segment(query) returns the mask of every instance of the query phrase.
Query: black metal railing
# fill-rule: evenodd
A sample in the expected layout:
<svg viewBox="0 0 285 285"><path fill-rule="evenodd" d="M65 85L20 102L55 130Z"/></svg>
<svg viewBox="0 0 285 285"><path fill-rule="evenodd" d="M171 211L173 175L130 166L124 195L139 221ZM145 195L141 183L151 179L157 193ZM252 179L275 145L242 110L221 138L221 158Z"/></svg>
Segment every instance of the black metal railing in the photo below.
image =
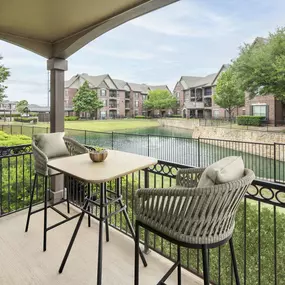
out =
<svg viewBox="0 0 285 285"><path fill-rule="evenodd" d="M238 267L242 284L285 284L284 264L285 260L285 190L284 185L267 181L255 180L250 188L239 209L236 218L236 225L234 236ZM0 198L1 216L21 210L27 207L29 200L29 195L33 180L33 160L30 145L2 148L0 154ZM229 247L226 245L209 251L210 277L214 284L234 284L233 272L231 267ZM150 188L165 188L174 186L177 172L180 168L191 167L185 165L167 162L159 161L157 165L148 169L149 177L148 182ZM123 196L131 222L135 223L134 198L137 188L145 187L145 171L139 171L125 176L121 180L121 187ZM150 232L148 247L171 260L176 260L176 246ZM202 256L198 250L183 248L182 253L183 267L198 275L202 275ZM79 207L83 204L85 187L77 181L73 181L71 184L67 184L72 202L75 206ZM111 225L122 233L130 235L123 216L117 215L110 219ZM42 181L38 183L34 203L41 202L43 197L42 193ZM116 184L112 181L108 183L108 190L113 190ZM91 191L97 191L96 185Z"/></svg>
<svg viewBox="0 0 285 285"><path fill-rule="evenodd" d="M260 143L202 138L195 139L188 137L176 137L152 135L145 135L114 132L99 132L83 130L69 129L65 129L66 135L71 137L83 144L92 145L98 145L123 151L155 157L159 159L175 163L189 165L196 167L206 166L226 156L242 156L246 167L253 169L258 178L264 180L285 183L285 143ZM23 134L32 137L33 134L44 132L49 132L49 128L21 126L22 125L2 125L0 129L9 134Z"/></svg>

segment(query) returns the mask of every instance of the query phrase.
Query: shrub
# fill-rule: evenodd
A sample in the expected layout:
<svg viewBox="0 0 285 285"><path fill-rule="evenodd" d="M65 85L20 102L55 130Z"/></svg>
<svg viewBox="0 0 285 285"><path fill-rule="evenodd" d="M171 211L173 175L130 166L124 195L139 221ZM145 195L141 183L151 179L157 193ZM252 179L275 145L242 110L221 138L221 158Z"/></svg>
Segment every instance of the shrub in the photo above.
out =
<svg viewBox="0 0 285 285"><path fill-rule="evenodd" d="M265 119L265 117L261 116L238 116L237 119L237 124L240 125L246 125L257 126L261 126Z"/></svg>
<svg viewBox="0 0 285 285"><path fill-rule="evenodd" d="M79 117L75 116L65 116L64 120L67 121L74 121L79 120Z"/></svg>
<svg viewBox="0 0 285 285"><path fill-rule="evenodd" d="M135 119L146 119L146 116L141 115L137 115L136 117L135 115Z"/></svg>
<svg viewBox="0 0 285 285"><path fill-rule="evenodd" d="M38 120L38 118L36 117L16 117L15 116L14 121L18 122L27 123L32 123L36 124Z"/></svg>
<svg viewBox="0 0 285 285"><path fill-rule="evenodd" d="M182 118L182 115L174 114L173 114L168 117L178 118Z"/></svg>
<svg viewBox="0 0 285 285"><path fill-rule="evenodd" d="M6 146L12 146L17 145L30 144L31 142L31 138L27 136L23 135L10 135L2 131L0 131L0 143L1 147Z"/></svg>

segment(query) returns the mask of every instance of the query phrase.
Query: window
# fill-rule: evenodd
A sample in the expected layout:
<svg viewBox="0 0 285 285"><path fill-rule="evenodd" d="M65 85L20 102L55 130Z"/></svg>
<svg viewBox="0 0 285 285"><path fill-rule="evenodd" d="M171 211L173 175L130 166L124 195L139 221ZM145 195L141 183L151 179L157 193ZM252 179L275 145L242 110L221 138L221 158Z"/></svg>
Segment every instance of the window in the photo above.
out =
<svg viewBox="0 0 285 285"><path fill-rule="evenodd" d="M176 97L179 98L180 96L180 92L176 92Z"/></svg>
<svg viewBox="0 0 285 285"><path fill-rule="evenodd" d="M105 89L102 89L100 90L101 96L106 96L106 90Z"/></svg>
<svg viewBox="0 0 285 285"><path fill-rule="evenodd" d="M138 114L138 110L135 110L135 116L139 115Z"/></svg>
<svg viewBox="0 0 285 285"><path fill-rule="evenodd" d="M106 107L107 105L107 100L102 100L103 106Z"/></svg>
<svg viewBox="0 0 285 285"><path fill-rule="evenodd" d="M147 98L147 95L142 95L142 99L144 102Z"/></svg>
<svg viewBox="0 0 285 285"><path fill-rule="evenodd" d="M267 118L268 116L268 109L267 105L252 105L252 115L255 116L263 116Z"/></svg>
<svg viewBox="0 0 285 285"><path fill-rule="evenodd" d="M135 99L139 99L139 93L135 93Z"/></svg>
<svg viewBox="0 0 285 285"><path fill-rule="evenodd" d="M135 107L138 107L139 105L139 101L135 101Z"/></svg>

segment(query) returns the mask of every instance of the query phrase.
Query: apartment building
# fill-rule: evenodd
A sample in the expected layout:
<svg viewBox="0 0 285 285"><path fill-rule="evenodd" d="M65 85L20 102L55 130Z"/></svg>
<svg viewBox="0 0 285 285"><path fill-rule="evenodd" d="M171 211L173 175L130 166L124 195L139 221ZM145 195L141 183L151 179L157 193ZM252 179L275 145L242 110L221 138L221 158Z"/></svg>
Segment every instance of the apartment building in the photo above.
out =
<svg viewBox="0 0 285 285"><path fill-rule="evenodd" d="M213 95L215 87L215 82L219 74L220 73L214 73L208 75L204 77L190 76L182 76L176 85L173 92L177 99L179 103L179 107L176 112L186 118L210 118L214 115L212 114L213 104ZM226 68L225 64L222 68Z"/></svg>
<svg viewBox="0 0 285 285"><path fill-rule="evenodd" d="M143 102L147 99L148 92L152 90L161 89L170 91L166 85L152 86L146 84L130 83L120 79L112 79L108 74L96 76L91 76L87 74L79 74L74 76L69 80L65 82L65 106L72 107L73 103L72 101L78 90L86 80L91 88L96 90L100 100L104 102L104 107L98 111L98 117L102 119L109 118L116 118L131 117L139 115L147 115L146 111L143 106ZM82 113L82 116L87 117L90 115Z"/></svg>

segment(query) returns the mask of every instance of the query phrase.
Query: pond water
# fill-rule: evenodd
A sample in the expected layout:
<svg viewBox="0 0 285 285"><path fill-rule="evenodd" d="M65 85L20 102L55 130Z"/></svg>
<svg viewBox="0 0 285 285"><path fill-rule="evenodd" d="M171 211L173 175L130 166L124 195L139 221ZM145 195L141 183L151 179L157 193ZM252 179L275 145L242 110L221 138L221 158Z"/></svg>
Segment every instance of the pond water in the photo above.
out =
<svg viewBox="0 0 285 285"><path fill-rule="evenodd" d="M195 139L191 138L191 131L182 129L158 127L160 128L149 128L108 133L70 130L66 130L67 134L81 142L90 145L95 145L118 150L130 152L153 157L162 160L197 167L205 167L214 162L226 156L242 156L246 167L254 170L258 178L271 180L275 178L279 181L285 181L284 165L284 161L278 161L255 154L257 147L251 145L243 144L244 147L235 149L229 146L227 142L221 146L211 144L209 140ZM273 145L262 146L265 153L272 152ZM245 151L252 148L252 153Z"/></svg>
<svg viewBox="0 0 285 285"><path fill-rule="evenodd" d="M137 134L146 135L163 136L178 137L182 137L191 138L192 136L192 131L190 130L178 128L164 127L151 127L149 128L144 128L138 129L124 130L119 132L124 133Z"/></svg>

